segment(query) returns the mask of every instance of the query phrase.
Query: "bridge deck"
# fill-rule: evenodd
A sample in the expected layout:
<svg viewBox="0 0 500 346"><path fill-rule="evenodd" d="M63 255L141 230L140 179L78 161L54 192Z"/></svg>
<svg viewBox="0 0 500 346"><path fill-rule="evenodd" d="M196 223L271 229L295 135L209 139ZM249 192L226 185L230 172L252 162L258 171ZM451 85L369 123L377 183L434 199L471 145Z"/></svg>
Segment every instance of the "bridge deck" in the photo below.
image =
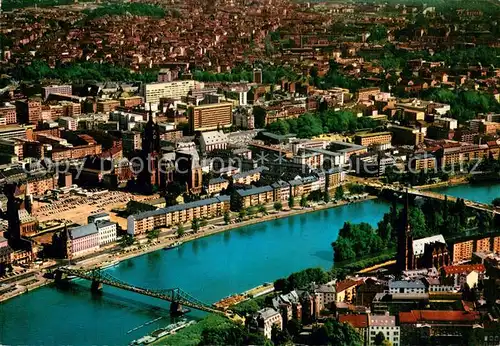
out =
<svg viewBox="0 0 500 346"><path fill-rule="evenodd" d="M225 314L225 312L217 309L209 305L202 302L179 288L161 290L138 287L122 281L98 269L90 270L84 270L65 267L61 267L55 270L68 275L71 275L91 281L104 284L121 289L148 296L167 301L173 303L177 303L184 306L207 312L221 314Z"/></svg>

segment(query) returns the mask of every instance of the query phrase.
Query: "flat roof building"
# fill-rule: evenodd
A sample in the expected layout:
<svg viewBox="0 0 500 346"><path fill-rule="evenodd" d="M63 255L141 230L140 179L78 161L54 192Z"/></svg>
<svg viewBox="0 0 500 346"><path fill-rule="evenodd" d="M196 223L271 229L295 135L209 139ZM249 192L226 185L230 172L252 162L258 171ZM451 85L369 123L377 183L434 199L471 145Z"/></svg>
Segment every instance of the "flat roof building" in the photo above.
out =
<svg viewBox="0 0 500 346"><path fill-rule="evenodd" d="M191 132L199 131L203 131L218 130L232 126L232 103L228 102L198 106L193 106L188 109L188 116Z"/></svg>

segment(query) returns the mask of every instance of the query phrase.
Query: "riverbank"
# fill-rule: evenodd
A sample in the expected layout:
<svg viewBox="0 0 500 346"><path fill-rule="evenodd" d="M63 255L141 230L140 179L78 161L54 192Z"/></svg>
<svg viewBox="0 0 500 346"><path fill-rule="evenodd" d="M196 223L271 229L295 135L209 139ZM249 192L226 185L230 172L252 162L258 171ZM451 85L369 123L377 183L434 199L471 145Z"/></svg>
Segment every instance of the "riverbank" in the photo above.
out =
<svg viewBox="0 0 500 346"><path fill-rule="evenodd" d="M14 283L0 288L0 292L3 292L0 296L0 303L1 303L9 299L13 298L49 284L52 281L45 278L38 273L34 273L34 275L22 280L20 280Z"/></svg>
<svg viewBox="0 0 500 346"><path fill-rule="evenodd" d="M354 203L358 203L370 200L376 199L376 196L369 196L365 198L351 201L343 201L336 203L331 203L320 204L310 207L296 207L291 209L280 211L271 211L268 215L260 216L256 216L250 219L228 224L209 225L195 233L189 232L182 238L182 242L186 243L216 234L240 228L265 222L318 211L345 206ZM89 269L99 267L105 267L111 264L116 265L124 261L163 249L178 241L179 237L165 236L164 237L150 243L146 243L138 246L137 250L133 250L116 254L108 253L100 253L93 257L74 263L82 269ZM6 294L0 295L0 303L46 285L52 281L44 279L37 285L30 286L29 289L17 289ZM209 227L216 227L211 229ZM144 238L139 240L146 240Z"/></svg>
<svg viewBox="0 0 500 346"><path fill-rule="evenodd" d="M342 207L354 203L358 203L370 200L376 199L376 196L369 196L365 198L352 201L343 201L336 203L331 203L319 204L312 207L299 208L299 207L281 211L279 212L273 211L266 215L226 225L212 225L216 228L210 229L208 225L205 229L200 229L197 233L189 232L182 239L183 244L219 233L229 231L243 227L292 216L304 214L332 208ZM108 265L109 263L120 262L160 250L178 241L178 237L164 237L164 238L151 243L140 249L116 256L107 258L96 262L95 259L90 259L78 264L84 268L99 267Z"/></svg>

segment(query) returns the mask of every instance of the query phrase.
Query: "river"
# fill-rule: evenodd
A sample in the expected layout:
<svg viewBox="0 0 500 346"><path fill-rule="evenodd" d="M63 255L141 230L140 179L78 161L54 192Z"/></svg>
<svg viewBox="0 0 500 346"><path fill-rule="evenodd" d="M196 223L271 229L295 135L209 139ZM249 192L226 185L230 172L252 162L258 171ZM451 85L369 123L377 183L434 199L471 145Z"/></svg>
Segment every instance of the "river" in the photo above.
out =
<svg viewBox="0 0 500 346"><path fill-rule="evenodd" d="M195 240L175 249L166 251L162 250L124 261L117 266L107 270L111 275L126 282L150 288L168 288L179 287L201 300L210 304L225 296L243 291L258 285L309 267L331 268L333 261L331 242L337 238L338 232L345 221L377 223L388 209L388 204L372 200L337 208L333 208L253 225ZM80 281L71 285L69 289L63 290L48 286L12 299L2 304L0 314L0 344L65 344L82 345L94 343L103 344L124 344L170 322L166 317L128 334L129 330L162 316L168 316L168 303L105 286L103 295L97 296L90 294L87 282ZM193 311L193 317L201 315Z"/></svg>
<svg viewBox="0 0 500 346"><path fill-rule="evenodd" d="M481 203L491 204L494 198L500 197L500 184L490 183L483 183L479 184L473 184L471 185L467 184L454 186L450 187L445 187L432 190L439 193L446 194L454 197L458 197Z"/></svg>
<svg viewBox="0 0 500 346"><path fill-rule="evenodd" d="M204 302L211 303L225 296L243 291L258 285L309 267L331 268L333 263L331 246L344 222L367 222L375 226L389 208L388 203L371 200L338 208L333 208L253 225L199 239L185 244L176 249L167 251L162 250L124 261L117 266L107 270L110 274L129 283L148 288L181 288ZM87 282L79 281L64 290L47 286L0 304L0 344L68 344L77 345L100 344L123 345L169 323L168 314L168 303L105 286L102 295L91 295ZM500 186L458 186L445 189L444 193L480 201L491 201L493 194L500 192ZM159 317L163 318L127 334L127 332ZM199 317L201 313L192 311L187 317Z"/></svg>

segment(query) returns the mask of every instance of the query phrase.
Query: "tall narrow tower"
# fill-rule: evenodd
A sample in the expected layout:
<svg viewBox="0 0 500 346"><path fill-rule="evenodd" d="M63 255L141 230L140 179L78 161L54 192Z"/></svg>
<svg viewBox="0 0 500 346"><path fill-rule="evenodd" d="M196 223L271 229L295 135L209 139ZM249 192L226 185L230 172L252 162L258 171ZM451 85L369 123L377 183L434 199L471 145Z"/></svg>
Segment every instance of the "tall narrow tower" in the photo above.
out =
<svg viewBox="0 0 500 346"><path fill-rule="evenodd" d="M405 203L403 214L402 222L399 226L398 233L398 243L397 260L397 264L398 270L402 271L415 269L413 253L413 241L411 227L409 220L409 199L408 190L406 190Z"/></svg>

